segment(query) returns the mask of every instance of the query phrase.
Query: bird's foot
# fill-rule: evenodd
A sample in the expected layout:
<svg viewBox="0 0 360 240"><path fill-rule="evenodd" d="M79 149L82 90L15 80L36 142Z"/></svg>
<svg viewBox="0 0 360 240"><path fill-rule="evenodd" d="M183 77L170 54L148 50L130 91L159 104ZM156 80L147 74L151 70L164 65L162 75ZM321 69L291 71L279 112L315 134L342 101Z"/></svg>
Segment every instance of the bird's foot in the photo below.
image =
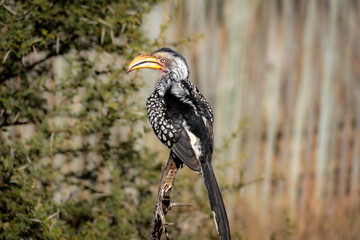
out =
<svg viewBox="0 0 360 240"><path fill-rule="evenodd" d="M172 223L168 223L165 216L163 209L162 203L160 202L156 204L156 215L158 215L160 219L162 225L165 226L169 226L174 224Z"/></svg>

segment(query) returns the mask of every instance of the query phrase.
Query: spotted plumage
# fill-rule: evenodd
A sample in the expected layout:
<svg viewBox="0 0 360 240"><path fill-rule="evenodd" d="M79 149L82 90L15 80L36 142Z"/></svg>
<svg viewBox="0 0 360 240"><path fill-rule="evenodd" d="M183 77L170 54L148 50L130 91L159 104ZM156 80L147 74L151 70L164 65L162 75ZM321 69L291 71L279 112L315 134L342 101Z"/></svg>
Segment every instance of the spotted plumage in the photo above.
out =
<svg viewBox="0 0 360 240"><path fill-rule="evenodd" d="M161 101L157 92L155 92L150 95L146 104L149 121L156 135L161 142L170 148L172 147L174 141L177 141L176 134L177 136L177 130L171 122L166 116L166 109L164 105Z"/></svg>
<svg viewBox="0 0 360 240"><path fill-rule="evenodd" d="M164 101L162 101L162 96L166 94L159 91L162 91L158 89L152 93L148 99L146 104L148 115L149 121L156 135L161 142L170 148L177 142L180 136L179 129L176 128L174 126L166 111L166 106ZM183 80L182 84L186 85L189 94L200 101L203 105L204 109L201 113L207 116L205 118L209 120L212 125L213 121L213 114L210 105L199 91L194 84L187 80ZM196 112L200 111L190 102L186 103L192 106ZM187 102L183 98L182 101ZM180 129L183 126L178 126Z"/></svg>

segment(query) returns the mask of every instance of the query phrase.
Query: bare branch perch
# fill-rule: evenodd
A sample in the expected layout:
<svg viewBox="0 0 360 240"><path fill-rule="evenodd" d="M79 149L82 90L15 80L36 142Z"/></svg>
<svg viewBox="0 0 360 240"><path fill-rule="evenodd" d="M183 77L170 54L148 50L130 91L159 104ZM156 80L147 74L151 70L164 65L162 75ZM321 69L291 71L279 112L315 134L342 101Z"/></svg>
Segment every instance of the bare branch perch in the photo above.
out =
<svg viewBox="0 0 360 240"><path fill-rule="evenodd" d="M180 160L175 158L175 159L170 155L168 161L163 171L160 182L156 204L154 208L154 212L152 222L150 226L150 232L149 230L148 240L159 240L163 232L166 231L166 225L171 225L171 223L167 223L165 217L168 212L174 205L170 202L170 198L171 192L177 171L178 171L182 164Z"/></svg>

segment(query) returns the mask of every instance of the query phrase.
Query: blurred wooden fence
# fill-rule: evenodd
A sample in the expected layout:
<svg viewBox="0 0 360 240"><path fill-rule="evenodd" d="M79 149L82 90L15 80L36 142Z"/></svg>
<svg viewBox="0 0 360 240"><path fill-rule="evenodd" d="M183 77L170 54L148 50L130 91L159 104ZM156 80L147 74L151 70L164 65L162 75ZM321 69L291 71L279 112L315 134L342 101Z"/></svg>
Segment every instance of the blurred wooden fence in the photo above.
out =
<svg viewBox="0 0 360 240"><path fill-rule="evenodd" d="M272 207L288 208L294 216L307 211L321 212L322 204L327 201L338 202L347 199L358 201L360 192L359 176L360 168L360 7L359 1L268 1L264 0L246 1L222 1L218 0L204 1L185 1L176 20L168 32L169 41L196 37L201 34L203 38L196 43L190 43L177 49L187 58L191 71L191 78L210 101L215 110L215 131L216 145L218 149L235 130L247 115L249 124L233 141L229 149L216 159L215 165L222 183L236 186L240 182L256 182L230 194L226 197L230 210L231 218L236 218L239 195L249 205L258 211L261 216L272 216L267 214ZM154 11L149 17L150 26L144 28L153 36L157 36L159 30L154 28L161 15L165 23L168 16L174 14L174 6L170 3L165 3Z"/></svg>

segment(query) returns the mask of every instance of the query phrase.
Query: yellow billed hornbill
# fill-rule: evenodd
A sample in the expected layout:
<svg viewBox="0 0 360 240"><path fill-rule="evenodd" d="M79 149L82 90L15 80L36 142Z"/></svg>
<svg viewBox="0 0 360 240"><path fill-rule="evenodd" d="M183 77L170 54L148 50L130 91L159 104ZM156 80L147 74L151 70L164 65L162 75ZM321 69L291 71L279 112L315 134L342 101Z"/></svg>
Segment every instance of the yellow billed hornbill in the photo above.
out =
<svg viewBox="0 0 360 240"><path fill-rule="evenodd" d="M211 165L213 149L213 114L210 105L196 87L196 86L189 81L189 70L185 59L177 52L168 48L162 48L150 54L144 54L137 57L131 62L127 69L126 74L136 69L147 68L160 70L164 73L155 85L155 90L149 97L146 105L149 119L155 133L162 143L169 147L173 156L179 159L195 172L201 172L203 176L209 199L211 208L213 212L216 226L221 239L231 239L230 230L226 211L220 190Z"/></svg>

